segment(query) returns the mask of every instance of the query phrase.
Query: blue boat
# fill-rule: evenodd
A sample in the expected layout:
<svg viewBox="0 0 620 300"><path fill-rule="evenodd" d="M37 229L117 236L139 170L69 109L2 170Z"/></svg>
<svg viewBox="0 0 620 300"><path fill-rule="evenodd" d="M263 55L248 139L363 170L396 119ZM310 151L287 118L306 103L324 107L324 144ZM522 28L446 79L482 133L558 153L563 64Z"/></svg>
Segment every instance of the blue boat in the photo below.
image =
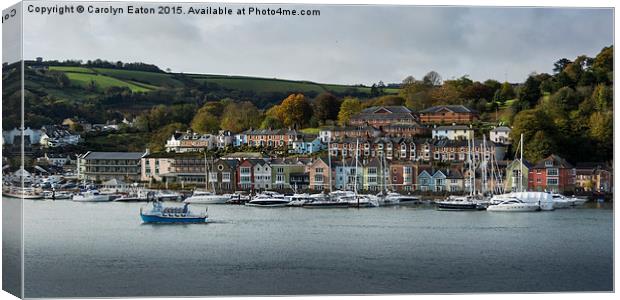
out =
<svg viewBox="0 0 620 300"><path fill-rule="evenodd" d="M160 201L153 201L150 209L146 209L140 208L140 215L144 223L206 223L208 220L207 211L199 212L195 212L190 209L188 204L186 204L182 207L164 207Z"/></svg>

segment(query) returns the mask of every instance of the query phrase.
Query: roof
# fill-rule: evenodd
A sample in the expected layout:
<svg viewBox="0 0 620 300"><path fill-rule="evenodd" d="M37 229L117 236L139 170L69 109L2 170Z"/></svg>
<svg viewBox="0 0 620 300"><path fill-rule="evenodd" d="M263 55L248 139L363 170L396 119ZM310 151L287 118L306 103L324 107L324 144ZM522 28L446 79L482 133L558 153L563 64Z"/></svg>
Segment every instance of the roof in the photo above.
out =
<svg viewBox="0 0 620 300"><path fill-rule="evenodd" d="M434 130L474 130L470 127L465 125L452 125L448 126L439 126L435 128L432 129Z"/></svg>
<svg viewBox="0 0 620 300"><path fill-rule="evenodd" d="M508 127L504 126L498 126L500 127L496 127L490 131L494 132L509 132L512 130Z"/></svg>
<svg viewBox="0 0 620 300"><path fill-rule="evenodd" d="M463 105L441 105L439 106L434 106L420 111L420 113L432 113L437 112L443 109L446 109L456 113L476 113L476 111L467 107Z"/></svg>
<svg viewBox="0 0 620 300"><path fill-rule="evenodd" d="M372 106L374 107L367 108L361 111L361 113L365 113L372 114L377 113L382 110L386 111L389 113L409 113L413 112L406 107L404 106Z"/></svg>
<svg viewBox="0 0 620 300"><path fill-rule="evenodd" d="M127 159L136 160L141 158L147 153L143 152L89 152L82 157L85 159L99 159L103 160L108 159Z"/></svg>
<svg viewBox="0 0 620 300"><path fill-rule="evenodd" d="M535 168L546 168L545 163L547 161L553 161L553 165L554 167L565 168L572 168L574 167L563 158L557 155L553 154L546 158L539 161L537 163L534 167Z"/></svg>
<svg viewBox="0 0 620 300"><path fill-rule="evenodd" d="M606 169L607 164L604 162L578 162L576 165L576 169Z"/></svg>

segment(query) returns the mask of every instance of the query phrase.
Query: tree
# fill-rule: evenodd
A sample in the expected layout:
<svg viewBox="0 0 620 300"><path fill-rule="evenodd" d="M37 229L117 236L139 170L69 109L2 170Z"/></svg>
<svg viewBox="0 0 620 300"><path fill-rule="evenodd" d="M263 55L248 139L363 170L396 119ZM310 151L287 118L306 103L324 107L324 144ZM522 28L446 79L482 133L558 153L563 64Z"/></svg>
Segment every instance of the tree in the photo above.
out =
<svg viewBox="0 0 620 300"><path fill-rule="evenodd" d="M554 63L554 65L553 72L557 74L561 72L565 69L568 64L572 63L571 61L565 58L562 58Z"/></svg>
<svg viewBox="0 0 620 300"><path fill-rule="evenodd" d="M508 100L512 99L516 96L512 85L510 83L506 82L504 82L501 86L500 93L500 97L504 102Z"/></svg>
<svg viewBox="0 0 620 300"><path fill-rule="evenodd" d="M430 71L423 77L423 81L426 85L433 86L437 86L441 85L442 81L442 79L440 75L435 71Z"/></svg>
<svg viewBox="0 0 620 300"><path fill-rule="evenodd" d="M553 139L549 136L543 131L537 131L529 142L527 142L524 148L524 153L525 157L528 161L535 162L544 158L556 152L557 147Z"/></svg>
<svg viewBox="0 0 620 300"><path fill-rule="evenodd" d="M308 122L312 115L312 108L309 102L305 98L303 94L290 94L287 98L283 100L282 104L276 107L275 111L275 115L281 120L284 126L294 127L297 128L301 128Z"/></svg>
<svg viewBox="0 0 620 300"><path fill-rule="evenodd" d="M184 131L187 129L187 125L179 123L171 123L157 130L151 137L149 143L149 149L154 152L164 151L164 146L167 140L177 131Z"/></svg>
<svg viewBox="0 0 620 300"><path fill-rule="evenodd" d="M529 76L524 84L519 91L519 95L518 99L519 105L521 109L526 108L533 108L537 104L539 100L542 95L540 89L540 83L535 76Z"/></svg>
<svg viewBox="0 0 620 300"><path fill-rule="evenodd" d="M354 98L345 98L340 108L338 116L338 121L341 126L345 126L349 121L352 116L359 113L362 109L361 103L358 99Z"/></svg>
<svg viewBox="0 0 620 300"><path fill-rule="evenodd" d="M338 98L332 94L328 92L324 92L316 97L312 103L313 111L313 115L319 122L323 123L327 120L337 120L340 107L342 101Z"/></svg>
<svg viewBox="0 0 620 300"><path fill-rule="evenodd" d="M211 133L216 132L219 128L219 119L214 115L210 112L208 108L202 107L194 117L191 123L191 127L195 132L202 133Z"/></svg>
<svg viewBox="0 0 620 300"><path fill-rule="evenodd" d="M257 128L261 123L261 114L253 103L245 101L240 103L234 102L228 104L224 109L221 120L221 127L222 129L237 133L250 128Z"/></svg>

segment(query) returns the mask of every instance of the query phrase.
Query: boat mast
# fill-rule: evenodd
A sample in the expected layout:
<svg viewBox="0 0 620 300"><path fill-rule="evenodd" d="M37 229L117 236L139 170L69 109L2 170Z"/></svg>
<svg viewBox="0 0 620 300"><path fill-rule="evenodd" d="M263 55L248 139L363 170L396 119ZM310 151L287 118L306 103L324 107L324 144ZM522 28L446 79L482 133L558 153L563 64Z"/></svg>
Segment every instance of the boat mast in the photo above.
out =
<svg viewBox="0 0 620 300"><path fill-rule="evenodd" d="M357 186L358 170L358 157L359 141L359 137L356 141L355 164L355 180L354 191L357 203L357 208L359 208L359 198L357 190Z"/></svg>
<svg viewBox="0 0 620 300"><path fill-rule="evenodd" d="M482 194L483 196L487 193L488 189L487 163L488 163L486 156L487 155L486 140L486 135L483 134L482 156L482 162L483 160L482 167L482 182L483 184L481 188L482 188Z"/></svg>
<svg viewBox="0 0 620 300"><path fill-rule="evenodd" d="M204 159L205 177L205 191L208 191L208 176L207 161L206 148L204 151Z"/></svg>
<svg viewBox="0 0 620 300"><path fill-rule="evenodd" d="M525 191L523 189L523 134L521 134L520 137L520 170L519 187L519 191L521 192Z"/></svg>
<svg viewBox="0 0 620 300"><path fill-rule="evenodd" d="M332 172L331 155L331 145L329 139L328 141L328 160L329 168L328 173L329 171L329 186L330 194L332 191Z"/></svg>

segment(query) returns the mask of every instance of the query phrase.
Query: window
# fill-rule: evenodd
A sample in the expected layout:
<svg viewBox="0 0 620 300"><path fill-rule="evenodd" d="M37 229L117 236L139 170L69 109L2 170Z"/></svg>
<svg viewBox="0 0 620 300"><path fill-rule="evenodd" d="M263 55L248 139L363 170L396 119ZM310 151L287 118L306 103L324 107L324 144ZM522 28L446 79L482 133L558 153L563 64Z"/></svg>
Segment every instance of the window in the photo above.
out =
<svg viewBox="0 0 620 300"><path fill-rule="evenodd" d="M552 167L553 165L553 161L545 161L545 166L548 167Z"/></svg>
<svg viewBox="0 0 620 300"><path fill-rule="evenodd" d="M547 185L558 185L558 179L556 178L548 178L547 181Z"/></svg>
<svg viewBox="0 0 620 300"><path fill-rule="evenodd" d="M403 167L404 171L402 172L406 175L411 175L412 173L412 167L408 166Z"/></svg>
<svg viewBox="0 0 620 300"><path fill-rule="evenodd" d="M368 171L369 175L376 175L377 173L377 168L369 168Z"/></svg>
<svg viewBox="0 0 620 300"><path fill-rule="evenodd" d="M315 180L315 182L320 183L322 183L324 180L324 178L323 174L316 174L314 178Z"/></svg>
<svg viewBox="0 0 620 300"><path fill-rule="evenodd" d="M547 176L558 176L558 172L559 173L557 168L550 168L548 169L547 170Z"/></svg>
<svg viewBox="0 0 620 300"><path fill-rule="evenodd" d="M315 171L317 173L323 173L323 168L316 168Z"/></svg>
<svg viewBox="0 0 620 300"><path fill-rule="evenodd" d="M222 173L222 181L225 182L230 182L230 173L228 172L224 172L226 173Z"/></svg>
<svg viewBox="0 0 620 300"><path fill-rule="evenodd" d="M277 167L276 170L277 173L284 173L284 168L282 167Z"/></svg>
<svg viewBox="0 0 620 300"><path fill-rule="evenodd" d="M212 181L216 181L219 179L217 179L218 177L216 172L210 172L209 175L209 181L214 182Z"/></svg>
<svg viewBox="0 0 620 300"><path fill-rule="evenodd" d="M245 174L249 174L250 172L250 168L248 167L244 167L240 168L240 173Z"/></svg>

